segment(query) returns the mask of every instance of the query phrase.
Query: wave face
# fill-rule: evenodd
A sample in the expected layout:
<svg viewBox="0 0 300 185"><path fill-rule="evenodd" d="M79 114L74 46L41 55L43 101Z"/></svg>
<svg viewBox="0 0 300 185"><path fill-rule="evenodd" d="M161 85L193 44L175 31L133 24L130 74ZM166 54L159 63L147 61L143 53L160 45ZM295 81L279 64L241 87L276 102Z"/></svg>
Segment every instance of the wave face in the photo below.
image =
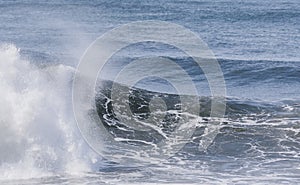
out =
<svg viewBox="0 0 300 185"><path fill-rule="evenodd" d="M246 182L247 181L258 183L262 182L283 181L288 178L290 183L295 183L299 172L300 133L299 127L300 121L300 103L299 99L295 99L276 101L268 101L230 97L226 98L226 112L225 116L221 121L217 136L212 144L204 151L199 150L199 144L205 135L205 128L209 125L211 102L212 98L208 96L201 96L199 99L200 108L199 113L199 117L196 129L190 140L176 155L170 158L161 166L152 167L151 172L155 175L149 178L154 182L158 179L162 179L174 182L173 178L162 174L167 172L169 168L174 169L175 164L177 172L172 173L173 176L190 174L190 178L176 178L176 182L192 182L199 180L204 183L209 183L217 181L221 179L225 182L231 182L232 178L236 178L240 181ZM104 80L99 83L98 95L96 99L97 113L103 124L109 133L125 145L143 146L144 145L155 145L165 138L162 133L167 134L174 129L173 127L177 122L176 112L180 106L180 100L178 95L160 92L151 91L134 87L130 88L128 100L116 100L116 102L112 102L110 94L112 83L111 81ZM151 127L144 130L140 129L136 129L127 125L116 117L116 112L121 111L122 103L128 103L130 106L130 110L134 116L142 122L151 114L159 118L162 112L151 112L150 103L152 99L159 97L164 99L167 108L164 113L165 117L158 123L153 123L161 126L157 127ZM265 178L255 180L243 179L245 173L250 173L253 178L261 173L271 174L265 176ZM111 170L116 171L122 171L122 167L105 166L99 169L104 173ZM202 171L203 169L211 171L214 174L212 179L203 176L195 173L206 173ZM143 170L136 172L137 169L126 168L126 170L133 171L138 174L144 176ZM274 173L284 175L285 178L272 178ZM223 173L235 174L229 179L224 178ZM136 182L144 182L143 178L133 180ZM121 90L124 85L117 84ZM255 77L258 73L252 70ZM123 112L124 117L130 116ZM222 174L217 175L215 174L222 171ZM129 151L123 151L125 158L125 154ZM287 68L287 73L291 70ZM118 148L119 151L123 149Z"/></svg>
<svg viewBox="0 0 300 185"><path fill-rule="evenodd" d="M299 72L300 66L298 62L263 61L241 61L221 59L220 63L226 83L227 92L225 117L220 122L218 133L212 144L204 151L199 150L199 145L205 136L205 128L209 125L212 97L200 89L207 89L207 84L202 82L206 79L204 74L197 75L199 94L199 101L200 107L196 129L191 138L180 151L161 166L154 167L150 170L154 175L153 180L162 179L173 182L172 177L156 173L167 173L169 168L174 169L174 164L178 171L173 173L174 177L180 175L190 174L189 182L195 182L195 178L204 183L208 183L220 181L225 182L231 182L232 177L238 181L259 183L264 182L273 183L271 174L276 174L283 177L276 177L274 181L287 181L294 184L298 179L299 168L300 136L299 124L300 116L299 81ZM177 123L176 114L181 104L179 95L170 91L166 88L160 91L155 86L165 82L156 81L156 83L138 83L132 87L105 79L99 79L96 101L97 113L106 129L114 137L125 144L137 146L149 145L156 145L163 139L163 135L169 133ZM118 119L116 112L121 111L122 104L128 104L133 115L142 122L152 114L160 118L161 111L151 112L151 101L157 97L162 98L166 104L167 109L163 110L164 119L157 123L160 127L152 127L152 129L135 129ZM119 86L120 92L124 87L129 88L128 95L129 99L115 101L111 99L111 89L113 84ZM183 57L170 58L178 62L184 62L192 59ZM208 174L202 170L207 170L213 174L211 179L198 174L200 173ZM264 178L254 179L261 173L268 174ZM113 168L109 166L99 169L104 172ZM193 68L187 68L188 73L193 75ZM186 179L175 178L180 182L186 182ZM230 178L225 178L224 174L232 174ZM250 173L251 177L245 177L245 173ZM123 58L126 63L132 59ZM130 115L123 112L125 118ZM137 182L144 182L141 177ZM143 171L136 173L144 175Z"/></svg>
<svg viewBox="0 0 300 185"><path fill-rule="evenodd" d="M287 150L285 152L299 152L299 122L300 100L285 100L268 102L268 101L244 99L232 98L228 97L226 100L226 112L225 117L221 122L221 127L217 140L213 145L224 148L226 150L230 151L232 156L239 156L244 152L247 156L249 147L245 151L242 145L246 146L263 144L269 146L261 147L261 152L265 153L272 152L275 148ZM134 116L142 122L152 114L150 106L151 99L159 97L162 98L166 104L165 117L159 124L161 129L167 133L173 131L176 120L176 111L180 110L180 99L179 95L151 91L132 87L128 93L129 100L116 100L113 103L110 95L112 83L111 81L102 81L97 93L96 102L97 112L101 119L105 127L114 137L123 138L126 143L140 141L141 144L148 143L154 144L163 137L159 134L159 130L147 129L143 131L136 130L116 118L116 112L121 111L120 107L125 102L129 104L130 110ZM192 138L191 143L197 144L203 135L203 129L208 123L211 113L211 103L212 97L206 96L200 96L199 101L200 106L199 115L194 115L199 117L198 128ZM228 142L234 144L235 141L240 141L240 146L237 145L235 150L228 149L222 144ZM208 149L211 152L217 152L215 146ZM125 85L118 85L119 89L123 89ZM124 115L127 112L123 112L124 118L131 115ZM163 114L158 111L153 114ZM248 137L252 137L250 144ZM268 137L271 140L263 140ZM290 146L284 146L284 143L288 144ZM186 153L185 148L181 152ZM257 152L253 147L253 152ZM221 153L226 152L221 150ZM191 153L187 152L188 156ZM248 139L242 138L247 137ZM236 138L231 138L233 136Z"/></svg>

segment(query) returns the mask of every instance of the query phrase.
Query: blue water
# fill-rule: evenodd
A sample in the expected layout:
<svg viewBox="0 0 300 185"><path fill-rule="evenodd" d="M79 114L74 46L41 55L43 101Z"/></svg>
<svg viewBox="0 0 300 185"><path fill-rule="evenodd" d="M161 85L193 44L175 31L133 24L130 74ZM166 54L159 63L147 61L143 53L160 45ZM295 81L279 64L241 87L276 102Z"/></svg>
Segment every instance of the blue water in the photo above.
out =
<svg viewBox="0 0 300 185"><path fill-rule="evenodd" d="M196 0L180 1L149 1L145 0L137 1L35 1L31 0L21 1L0 1L0 94L2 98L0 102L0 184L85 184L164 183L231 184L298 184L300 180L300 62L300 2L296 0L239 1L233 0L200 1ZM181 25L194 32L203 39L214 53L221 67L226 85L226 113L214 142L204 151L199 151L198 146L203 130L200 122L194 136L178 154L169 159L158 164L133 162L129 164L118 163L94 152L85 141L78 130L72 109L72 84L75 71L81 57L90 44L97 38L108 31L124 24L143 20L156 20L167 21ZM150 43L141 43L124 49L111 58L110 62L113 66L115 60L123 63L115 71L106 66L101 77L111 81L121 67L130 60L147 55L157 55L167 57L177 62L186 64L187 72L198 80L198 89L202 104L200 117L207 117L209 111L210 93L204 73L194 72L195 68L189 63L190 59L172 47ZM144 89L136 101L138 105L148 104L139 98L155 94L161 96L171 93L156 79L143 82L138 88ZM104 109L100 101L95 112L105 121L105 115L110 115L110 110ZM138 137L139 132L130 132L134 135L127 134L113 130L113 134L130 138L139 137L143 139L147 134ZM120 126L112 124L113 128Z"/></svg>

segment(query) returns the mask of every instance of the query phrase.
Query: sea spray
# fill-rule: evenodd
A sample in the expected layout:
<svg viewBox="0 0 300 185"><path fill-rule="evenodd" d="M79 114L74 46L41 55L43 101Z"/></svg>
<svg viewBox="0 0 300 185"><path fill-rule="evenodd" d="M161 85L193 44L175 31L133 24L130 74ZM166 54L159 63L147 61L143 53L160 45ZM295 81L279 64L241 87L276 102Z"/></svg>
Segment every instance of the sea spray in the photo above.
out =
<svg viewBox="0 0 300 185"><path fill-rule="evenodd" d="M92 166L91 164L97 161L96 155L87 147L79 133L74 120L71 103L71 88L74 69L70 67L62 65L55 65L43 67L38 67L34 65L20 56L20 50L12 44L2 44L0 47L0 116L0 179L28 178L39 177L52 174L52 172L59 173L76 173L91 170Z"/></svg>

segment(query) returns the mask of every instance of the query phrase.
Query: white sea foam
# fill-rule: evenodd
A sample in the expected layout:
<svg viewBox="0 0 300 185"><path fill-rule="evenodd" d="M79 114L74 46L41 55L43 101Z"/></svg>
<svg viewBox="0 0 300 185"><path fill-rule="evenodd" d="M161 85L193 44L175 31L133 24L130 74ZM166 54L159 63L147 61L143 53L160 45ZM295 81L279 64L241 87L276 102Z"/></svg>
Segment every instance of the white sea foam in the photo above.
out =
<svg viewBox="0 0 300 185"><path fill-rule="evenodd" d="M76 173L85 171L89 171L94 167L90 164L96 163L97 156L87 147L79 133L74 120L71 103L71 88L74 69L70 67L62 65L51 66L42 68L35 66L28 61L21 59L19 49L12 44L5 44L0 46L0 125L0 179L14 179L39 177L52 174L52 172L59 173Z"/></svg>

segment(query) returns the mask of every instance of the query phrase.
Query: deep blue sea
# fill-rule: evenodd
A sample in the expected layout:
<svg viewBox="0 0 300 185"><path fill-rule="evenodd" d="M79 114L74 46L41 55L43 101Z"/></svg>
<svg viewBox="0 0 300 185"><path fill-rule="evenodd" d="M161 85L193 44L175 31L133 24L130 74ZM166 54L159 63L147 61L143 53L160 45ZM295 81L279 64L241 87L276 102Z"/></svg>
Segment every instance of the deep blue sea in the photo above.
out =
<svg viewBox="0 0 300 185"><path fill-rule="evenodd" d="M151 1L147 0L115 1L94 0L88 1L54 0L50 1L16 0L0 0L0 184L174 184L300 184L300 0L211 0L165 0ZM219 67L225 87L223 96L224 115L215 117L211 115L213 102L220 100L212 92L208 75L196 65L192 57L175 47L164 43L146 42L135 43L115 52L102 69L96 79L94 105L83 110L84 124L89 130L82 130L74 113L74 80L76 75L81 72L77 67L91 44L102 35L136 21L146 21L172 23L192 32L206 43ZM177 74L175 68L162 62L149 68L148 57L152 60L173 61L185 70L196 85L197 95L186 93L186 88L180 94L171 82L177 82L181 88L186 86L185 78ZM183 144L179 150L166 158L161 158L154 155L147 158L146 147L152 146L154 154L162 141L169 139L177 146ZM177 138L175 134L181 119L185 120L183 125L196 124L192 132L183 130L189 137ZM164 74L168 81L153 77L140 80L133 86L129 86L131 77L149 73L154 74ZM212 137L207 134L210 123L218 123ZM196 102L187 104L188 109L181 111L183 100L190 101L196 98ZM206 138L213 138L203 151L199 147ZM180 44L193 49L193 43L188 40L180 40ZM126 65L134 64L139 58L145 62L126 70ZM171 30L165 35L160 35L162 40L178 30ZM191 115L186 113L195 108L199 113ZM117 80L118 74L125 71L126 75ZM79 89L78 94L85 92L85 88ZM130 32L119 37L128 38ZM146 37L149 30L140 33ZM128 95L122 91L129 88ZM172 38L175 44L177 38Z"/></svg>

